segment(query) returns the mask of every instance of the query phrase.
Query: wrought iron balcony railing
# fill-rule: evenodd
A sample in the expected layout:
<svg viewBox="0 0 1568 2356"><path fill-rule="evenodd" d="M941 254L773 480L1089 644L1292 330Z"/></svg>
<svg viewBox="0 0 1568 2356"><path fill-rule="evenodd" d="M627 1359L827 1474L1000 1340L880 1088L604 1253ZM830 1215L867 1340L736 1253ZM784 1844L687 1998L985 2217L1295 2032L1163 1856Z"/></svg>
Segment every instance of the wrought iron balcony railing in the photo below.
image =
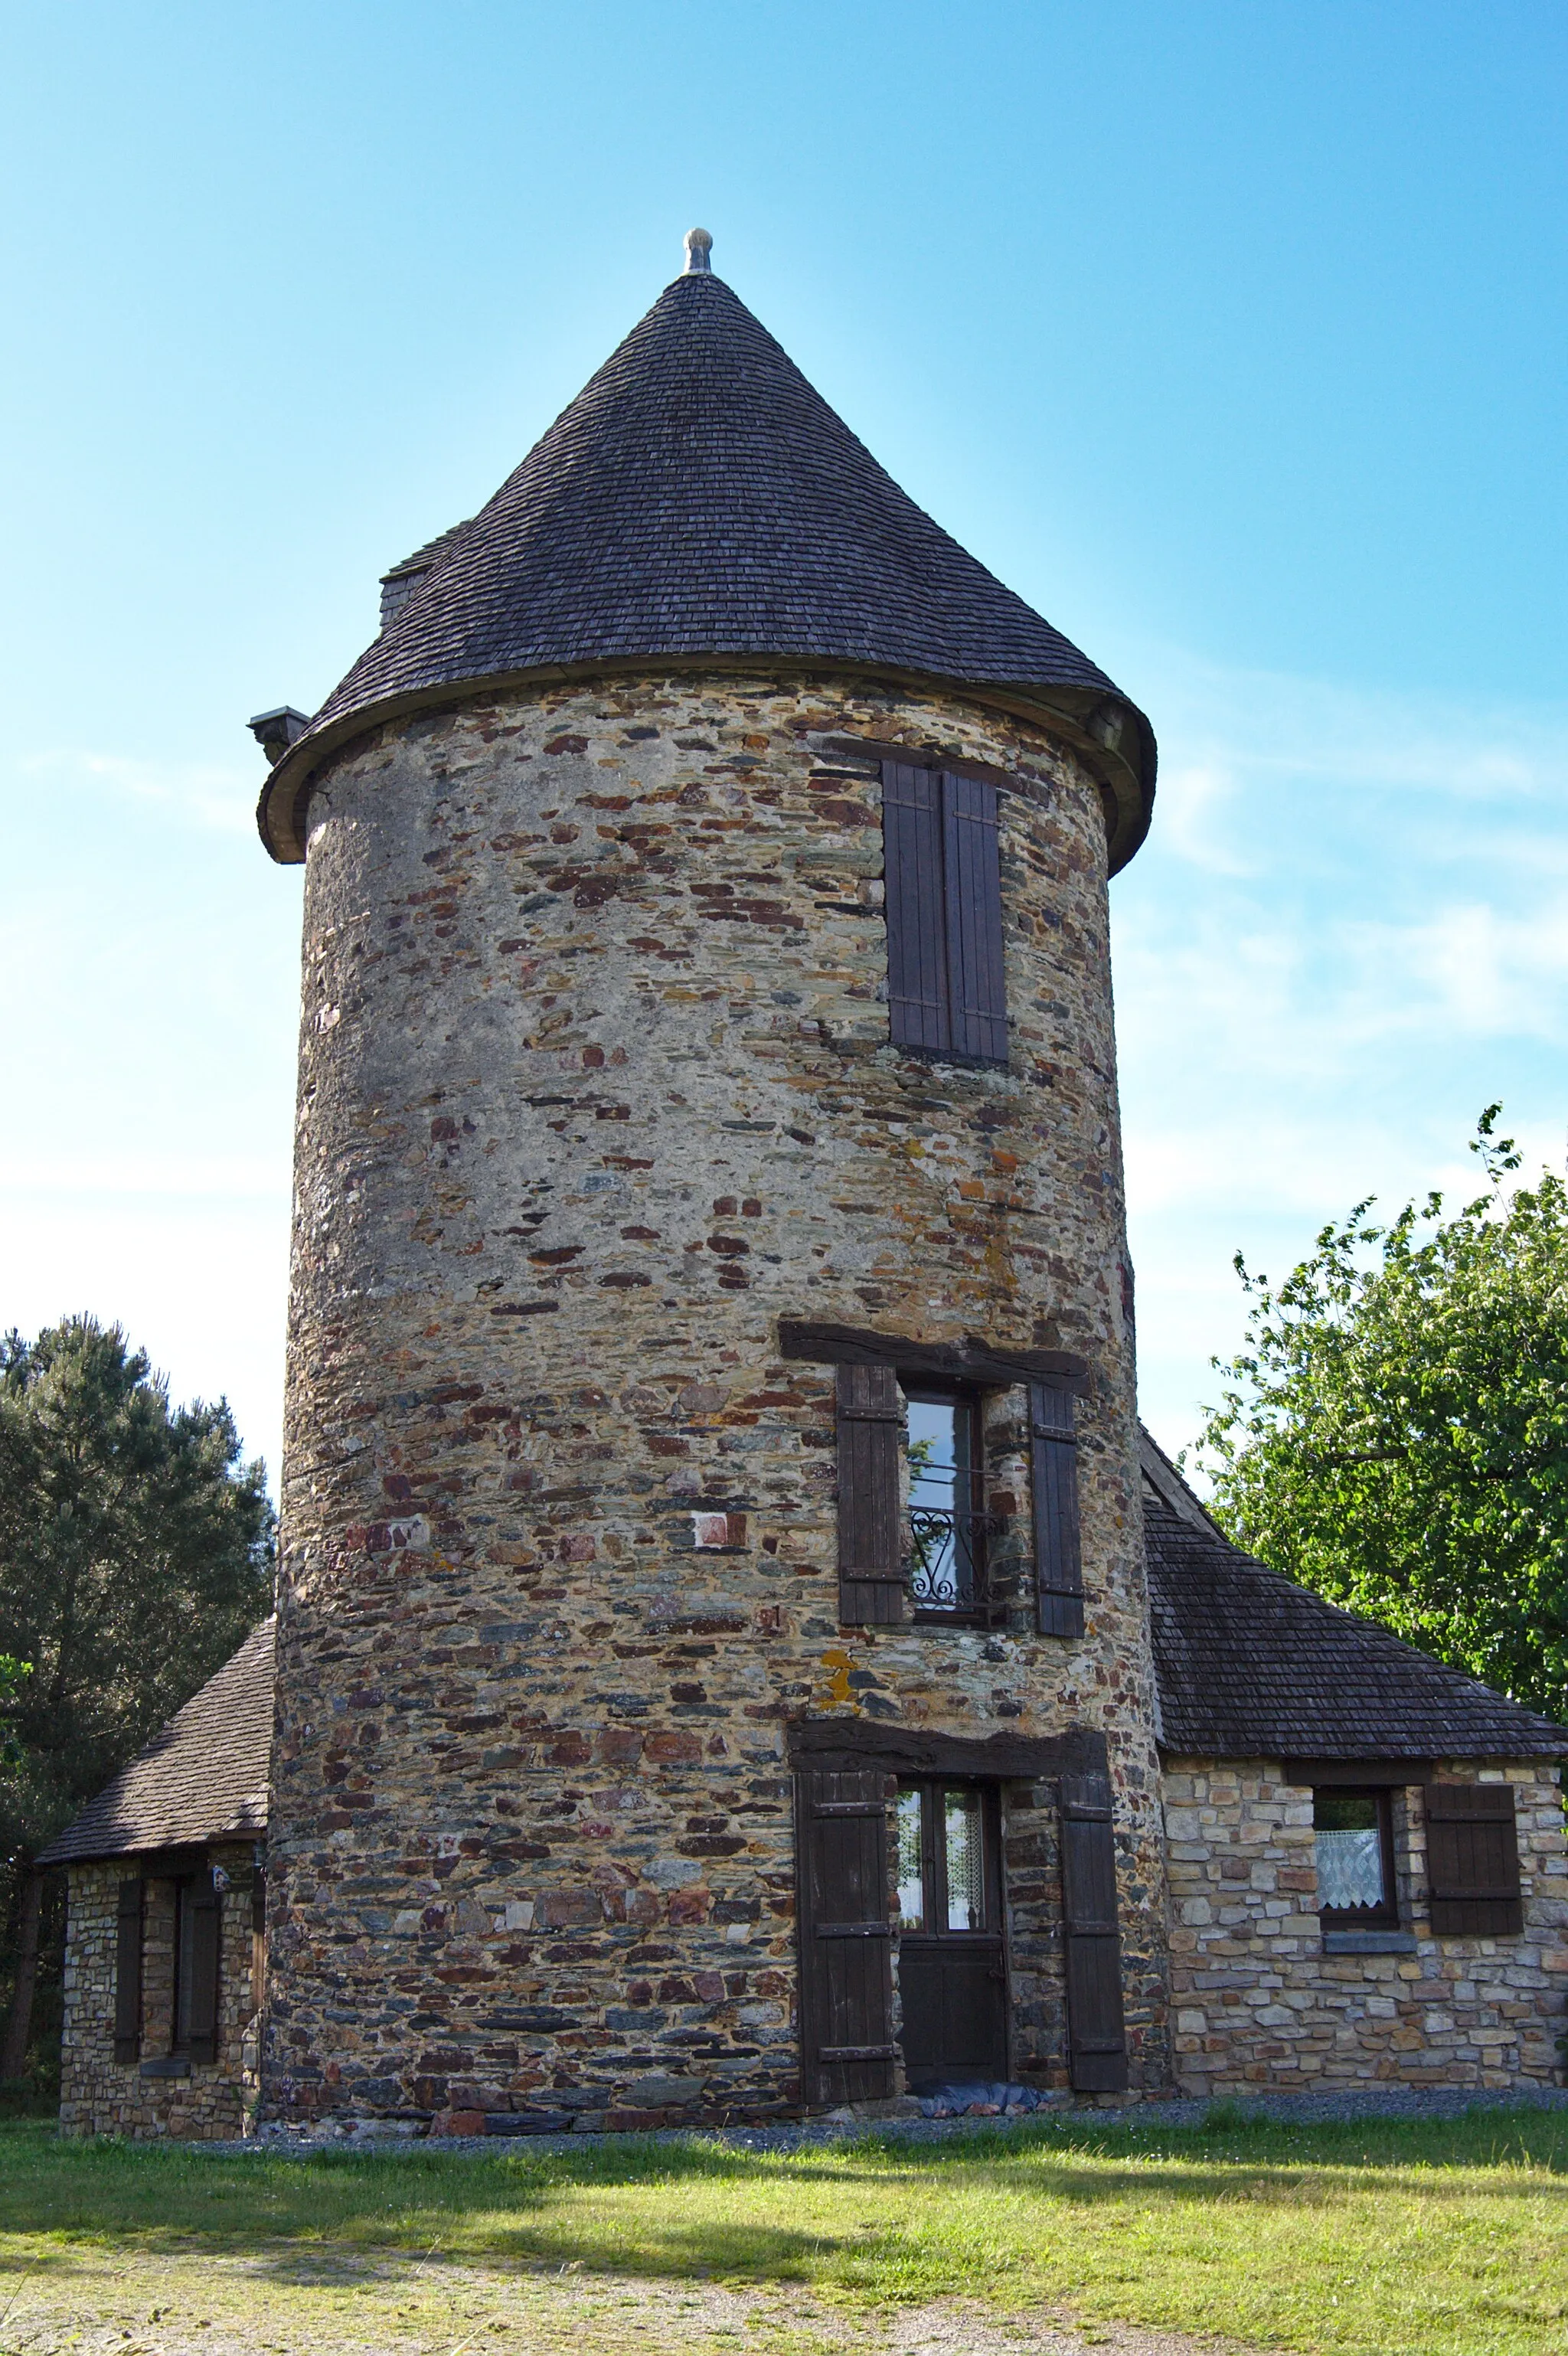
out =
<svg viewBox="0 0 1568 2356"><path fill-rule="evenodd" d="M947 1508L916 1505L907 1511L909 1546L906 1559L912 1600L916 1615L980 1616L988 1612L992 1601L987 1558L992 1544L1007 1526L1001 1516L960 1513Z"/></svg>

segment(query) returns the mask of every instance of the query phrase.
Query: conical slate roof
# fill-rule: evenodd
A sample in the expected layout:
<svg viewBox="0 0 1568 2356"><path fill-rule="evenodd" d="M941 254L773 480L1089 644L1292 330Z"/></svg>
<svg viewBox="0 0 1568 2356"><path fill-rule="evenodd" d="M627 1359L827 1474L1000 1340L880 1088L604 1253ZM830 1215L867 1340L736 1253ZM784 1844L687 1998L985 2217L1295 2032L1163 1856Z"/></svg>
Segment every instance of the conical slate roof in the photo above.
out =
<svg viewBox="0 0 1568 2356"><path fill-rule="evenodd" d="M958 545L899 488L726 284L699 269L676 279L485 508L434 547L436 560L271 775L258 818L274 857L302 858L303 787L327 752L373 724L478 686L665 660L677 667L799 662L963 686L1014 712L1044 717L1087 753L1114 798L1113 864L1128 858L1147 828L1156 755L1148 723L1088 659Z"/></svg>

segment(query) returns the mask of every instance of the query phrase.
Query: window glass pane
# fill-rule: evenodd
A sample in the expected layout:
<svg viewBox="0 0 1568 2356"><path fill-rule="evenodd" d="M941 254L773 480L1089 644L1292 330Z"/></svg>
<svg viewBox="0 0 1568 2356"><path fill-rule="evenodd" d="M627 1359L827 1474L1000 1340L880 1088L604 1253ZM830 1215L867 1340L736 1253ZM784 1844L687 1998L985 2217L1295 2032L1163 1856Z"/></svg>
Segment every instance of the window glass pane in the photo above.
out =
<svg viewBox="0 0 1568 2356"><path fill-rule="evenodd" d="M984 1855L981 1795L976 1790L961 1788L946 1790L943 1794L947 1891L947 1930L973 1931L986 1928Z"/></svg>
<svg viewBox="0 0 1568 2356"><path fill-rule="evenodd" d="M972 1444L974 1408L972 1402L959 1398L952 1407L954 1461L953 1505L957 1514L965 1515L977 1510L978 1501L973 1496Z"/></svg>
<svg viewBox="0 0 1568 2356"><path fill-rule="evenodd" d="M971 1460L974 1407L967 1398L913 1398L907 1405L907 1446L910 1475L909 1524L912 1598L918 1612L968 1610L975 1601L976 1555L974 1533L967 1517L973 1510Z"/></svg>
<svg viewBox="0 0 1568 2356"><path fill-rule="evenodd" d="M911 1505L952 1509L954 1505L959 1415L955 1402L910 1399L907 1409Z"/></svg>
<svg viewBox="0 0 1568 2356"><path fill-rule="evenodd" d="M918 1789L900 1791L896 1809L899 1925L901 1930L917 1932L925 1929L922 1827L922 1794Z"/></svg>
<svg viewBox="0 0 1568 2356"><path fill-rule="evenodd" d="M1321 1792L1315 1795L1314 1820L1319 1907L1333 1911L1383 1907L1386 1901L1380 1811L1377 1799L1372 1794Z"/></svg>

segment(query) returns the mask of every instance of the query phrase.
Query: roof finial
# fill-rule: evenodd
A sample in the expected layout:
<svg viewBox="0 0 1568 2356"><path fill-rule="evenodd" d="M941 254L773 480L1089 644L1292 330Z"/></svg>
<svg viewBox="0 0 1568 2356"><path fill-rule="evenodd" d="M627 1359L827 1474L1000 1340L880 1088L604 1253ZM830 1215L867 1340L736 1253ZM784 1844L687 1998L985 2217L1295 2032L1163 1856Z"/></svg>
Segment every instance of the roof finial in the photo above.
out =
<svg viewBox="0 0 1568 2356"><path fill-rule="evenodd" d="M701 228L693 228L687 234L684 241L686 255L685 268L682 274L710 274L711 267L709 257L712 244L711 233Z"/></svg>

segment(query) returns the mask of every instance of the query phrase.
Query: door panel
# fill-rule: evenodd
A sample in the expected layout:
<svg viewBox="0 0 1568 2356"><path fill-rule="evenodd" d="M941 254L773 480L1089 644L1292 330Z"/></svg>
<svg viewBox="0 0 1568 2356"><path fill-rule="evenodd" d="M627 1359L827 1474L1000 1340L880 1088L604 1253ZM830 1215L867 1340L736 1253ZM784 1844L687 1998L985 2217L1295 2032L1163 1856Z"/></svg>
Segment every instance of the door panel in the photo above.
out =
<svg viewBox="0 0 1568 2356"><path fill-rule="evenodd" d="M902 2044L907 2076L912 2089L971 2079L1003 2080L1008 2072L1008 2016L1006 1975L1000 1939L978 1937L928 1941L906 1934L901 1944L900 1983L903 2007Z"/></svg>

